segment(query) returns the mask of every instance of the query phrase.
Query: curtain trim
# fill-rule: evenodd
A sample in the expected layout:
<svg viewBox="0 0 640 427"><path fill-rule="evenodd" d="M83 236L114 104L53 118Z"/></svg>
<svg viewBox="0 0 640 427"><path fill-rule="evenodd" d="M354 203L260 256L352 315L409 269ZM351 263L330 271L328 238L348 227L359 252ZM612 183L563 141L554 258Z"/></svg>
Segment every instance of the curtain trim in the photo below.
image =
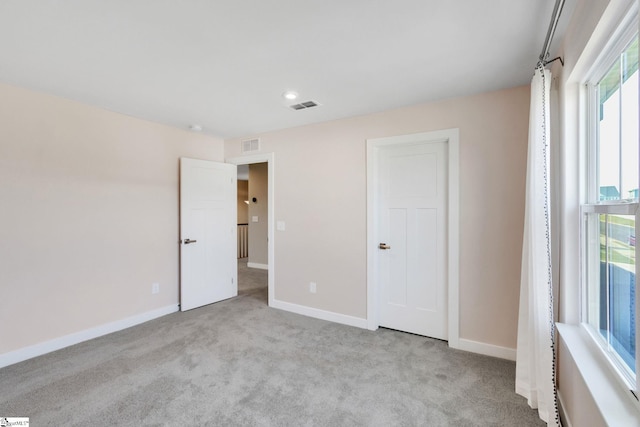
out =
<svg viewBox="0 0 640 427"><path fill-rule="evenodd" d="M543 156L544 204L546 256L547 256L547 281L549 297L549 321L551 349L552 356L551 371L553 386L553 410L557 425L561 425L558 407L557 382L556 367L557 359L554 307L553 276L552 269L551 229L550 220L549 197L550 186L549 177L550 158L549 160L549 142L548 133L550 126L546 105L551 101L546 95L548 85L545 67L545 63L541 60L537 66L537 71L541 72L542 84L542 102L543 106L542 110L543 128L542 136L543 140ZM538 412L542 416L546 409ZM548 420L548 412L546 418Z"/></svg>

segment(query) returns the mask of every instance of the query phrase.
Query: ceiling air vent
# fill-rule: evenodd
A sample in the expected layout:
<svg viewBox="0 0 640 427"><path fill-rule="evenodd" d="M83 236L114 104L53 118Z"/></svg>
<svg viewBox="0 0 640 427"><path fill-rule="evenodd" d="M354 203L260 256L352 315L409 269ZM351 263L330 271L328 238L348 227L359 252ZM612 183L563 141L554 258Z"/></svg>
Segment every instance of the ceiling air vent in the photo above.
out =
<svg viewBox="0 0 640 427"><path fill-rule="evenodd" d="M290 108L294 110L301 110L319 106L319 105L321 105L314 101L308 101L297 104L291 105Z"/></svg>
<svg viewBox="0 0 640 427"><path fill-rule="evenodd" d="M257 137L256 139L246 140L241 142L242 148L242 153L257 151L259 151L260 147L260 141Z"/></svg>

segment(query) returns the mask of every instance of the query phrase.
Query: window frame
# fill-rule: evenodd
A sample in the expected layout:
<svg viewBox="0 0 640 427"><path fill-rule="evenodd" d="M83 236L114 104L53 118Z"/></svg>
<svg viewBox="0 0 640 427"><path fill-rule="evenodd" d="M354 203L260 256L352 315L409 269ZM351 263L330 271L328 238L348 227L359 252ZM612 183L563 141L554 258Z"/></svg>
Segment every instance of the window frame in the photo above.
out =
<svg viewBox="0 0 640 427"><path fill-rule="evenodd" d="M639 24L637 8L634 7L603 48L583 82L585 93L582 110L586 121L586 157L583 162L581 181L585 191L579 208L581 221L579 236L580 260L580 322L605 356L616 376L625 386L635 392L640 391L640 333L636 334L635 376L625 364L619 355L612 349L607 341L589 322L589 285L588 281L591 274L588 270L593 267L589 260L588 215L606 214L635 216L635 236L640 235L640 202L639 198L599 201L598 165L599 143L599 121L598 84L629 45L638 34ZM635 328L640 332L639 306L640 298L636 281ZM639 278L640 262L635 262L635 275ZM640 172L637 181L640 189ZM639 250L634 246L637 256Z"/></svg>

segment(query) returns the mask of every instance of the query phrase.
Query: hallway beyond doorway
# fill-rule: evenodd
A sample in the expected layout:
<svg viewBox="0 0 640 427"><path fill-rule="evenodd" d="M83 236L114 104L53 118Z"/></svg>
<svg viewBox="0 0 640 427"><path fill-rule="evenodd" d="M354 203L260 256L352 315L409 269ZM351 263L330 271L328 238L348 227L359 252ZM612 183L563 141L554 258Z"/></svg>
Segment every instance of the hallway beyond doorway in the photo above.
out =
<svg viewBox="0 0 640 427"><path fill-rule="evenodd" d="M240 258L238 261L238 295L245 295L250 296L262 302L266 305L268 302L268 271L254 268L250 268L247 266L248 258Z"/></svg>

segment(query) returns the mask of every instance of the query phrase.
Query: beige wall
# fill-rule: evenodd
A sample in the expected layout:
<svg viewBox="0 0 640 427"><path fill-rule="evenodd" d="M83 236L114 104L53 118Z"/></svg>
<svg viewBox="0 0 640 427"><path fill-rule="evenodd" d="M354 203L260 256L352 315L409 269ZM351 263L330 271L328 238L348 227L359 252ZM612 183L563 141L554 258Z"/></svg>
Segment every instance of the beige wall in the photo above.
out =
<svg viewBox="0 0 640 427"><path fill-rule="evenodd" d="M268 235L268 163L249 164L249 186L248 190L249 198L249 253L248 262L256 264L268 265L268 243L267 239ZM253 222L252 217L258 216L258 222ZM253 198L257 198L257 202L253 202Z"/></svg>
<svg viewBox="0 0 640 427"><path fill-rule="evenodd" d="M568 421L566 424L570 426L587 426L591 427L606 426L607 424L599 410L597 405L587 387L577 367L576 362L572 357L562 337L559 337L558 342L557 373L557 380L563 387L558 391L561 396L563 406L562 407L569 419L564 417L563 421Z"/></svg>
<svg viewBox="0 0 640 427"><path fill-rule="evenodd" d="M0 354L135 315L178 304L178 160L181 156L214 160L223 160L223 144L221 140L152 123L47 95L0 84L0 301ZM160 283L160 294L151 295L151 284Z"/></svg>
<svg viewBox="0 0 640 427"><path fill-rule="evenodd" d="M275 221L285 221L287 231L275 231L275 297L279 300L361 318L366 318L366 140L450 128L460 128L460 337L515 349L524 207L525 167L528 128L529 90L527 86L462 98L452 99L380 113L261 134L261 151L275 153ZM240 156L240 139L225 140L226 158ZM310 294L308 284L312 281L317 282L317 294Z"/></svg>
<svg viewBox="0 0 640 427"><path fill-rule="evenodd" d="M248 198L248 181L244 180L237 180L237 224L244 224L248 222L248 206L245 202Z"/></svg>

